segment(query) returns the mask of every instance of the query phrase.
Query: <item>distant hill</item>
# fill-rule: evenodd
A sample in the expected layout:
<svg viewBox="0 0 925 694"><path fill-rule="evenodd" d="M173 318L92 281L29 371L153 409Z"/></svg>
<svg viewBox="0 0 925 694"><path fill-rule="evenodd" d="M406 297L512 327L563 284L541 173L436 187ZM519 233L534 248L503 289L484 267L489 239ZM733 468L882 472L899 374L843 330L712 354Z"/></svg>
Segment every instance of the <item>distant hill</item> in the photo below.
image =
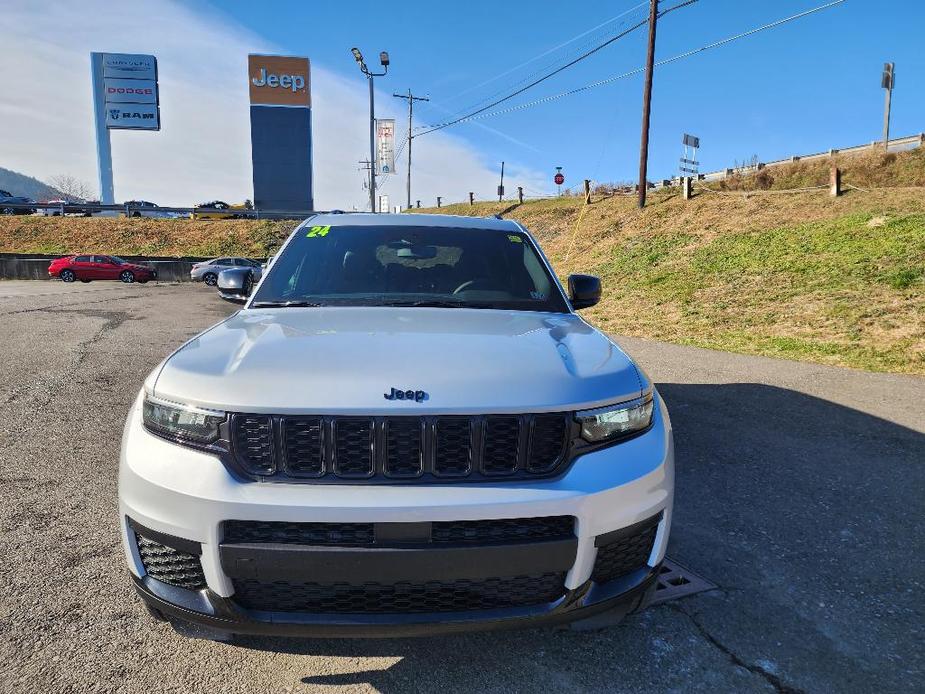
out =
<svg viewBox="0 0 925 694"><path fill-rule="evenodd" d="M56 189L32 177L0 167L0 190L8 191L14 195L30 197L35 200L42 200L54 198L60 195Z"/></svg>

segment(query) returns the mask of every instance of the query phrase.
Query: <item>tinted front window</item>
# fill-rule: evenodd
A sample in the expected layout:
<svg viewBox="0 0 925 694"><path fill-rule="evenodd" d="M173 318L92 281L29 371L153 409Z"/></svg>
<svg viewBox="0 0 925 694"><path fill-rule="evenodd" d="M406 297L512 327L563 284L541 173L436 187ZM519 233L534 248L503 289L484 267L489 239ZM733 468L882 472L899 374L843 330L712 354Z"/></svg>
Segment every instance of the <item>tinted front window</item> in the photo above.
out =
<svg viewBox="0 0 925 694"><path fill-rule="evenodd" d="M275 262L254 298L253 307L289 302L329 305L437 305L564 312L568 310L561 294L529 238L523 233L482 229L415 226L339 226L302 227Z"/></svg>

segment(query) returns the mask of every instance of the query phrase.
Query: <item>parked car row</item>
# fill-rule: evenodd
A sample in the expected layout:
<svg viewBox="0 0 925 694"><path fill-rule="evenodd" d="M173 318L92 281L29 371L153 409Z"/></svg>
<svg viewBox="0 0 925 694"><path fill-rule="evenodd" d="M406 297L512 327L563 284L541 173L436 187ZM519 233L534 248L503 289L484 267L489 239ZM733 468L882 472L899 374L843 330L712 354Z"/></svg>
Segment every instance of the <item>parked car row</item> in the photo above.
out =
<svg viewBox="0 0 925 694"><path fill-rule="evenodd" d="M119 280L126 283L144 283L157 279L157 270L147 265L127 261L115 255L86 254L84 255L71 255L53 260L48 267L49 276L69 283L75 281L88 282L96 280ZM250 280L255 284L261 279L264 265L257 261L241 257L221 257L195 263L190 273L190 279L195 282L201 282L209 286L216 286L219 276L223 271L231 269L247 269Z"/></svg>
<svg viewBox="0 0 925 694"><path fill-rule="evenodd" d="M98 200L83 201L64 198L56 198L38 203L33 199L23 196L17 196L5 190L0 190L0 215L24 215L37 213L43 216L81 215L88 216L100 213L93 209L101 204ZM189 219L232 219L240 217L243 210L254 209L250 203L230 204L219 199L199 204L189 215ZM129 210L120 212L123 216L161 218L182 218L185 214L163 209L158 204L144 200L128 200L121 205ZM57 206L49 208L23 207L37 204Z"/></svg>

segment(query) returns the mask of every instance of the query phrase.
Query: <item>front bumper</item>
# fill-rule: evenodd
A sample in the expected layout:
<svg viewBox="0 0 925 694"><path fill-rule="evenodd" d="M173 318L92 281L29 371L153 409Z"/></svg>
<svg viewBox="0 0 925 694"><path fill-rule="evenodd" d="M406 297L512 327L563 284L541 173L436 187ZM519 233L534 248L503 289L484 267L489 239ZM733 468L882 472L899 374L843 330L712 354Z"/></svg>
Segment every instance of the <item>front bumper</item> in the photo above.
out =
<svg viewBox="0 0 925 694"><path fill-rule="evenodd" d="M172 444L148 433L141 424L139 398L129 415L123 439L119 485L123 540L129 567L141 597L162 612L194 622L239 633L345 636L399 635L513 627L570 621L637 600L652 583L663 559L671 520L673 488L673 443L668 415L659 397L652 429L637 438L582 456L560 478L530 482L365 486L240 482L214 456ZM249 577L248 565L262 581L293 580L318 571L332 585L358 575L375 581L446 580L457 576L512 576L562 570L560 595L536 604L453 611L375 614L362 612L338 613L252 609L236 597L236 587ZM455 558L428 548L429 557L405 561L400 555L371 557L379 550L332 550L317 554L318 547L222 544L225 520L301 523L342 524L370 523L376 526L416 526L442 522L542 518L553 516L574 517L574 535L568 548L548 544L532 555L526 545L512 545L509 552L480 551ZM147 574L134 536L140 526L166 539L194 545L205 585L193 590L169 585ZM630 571L606 582L592 580L601 539L646 522L652 527L646 558Z"/></svg>

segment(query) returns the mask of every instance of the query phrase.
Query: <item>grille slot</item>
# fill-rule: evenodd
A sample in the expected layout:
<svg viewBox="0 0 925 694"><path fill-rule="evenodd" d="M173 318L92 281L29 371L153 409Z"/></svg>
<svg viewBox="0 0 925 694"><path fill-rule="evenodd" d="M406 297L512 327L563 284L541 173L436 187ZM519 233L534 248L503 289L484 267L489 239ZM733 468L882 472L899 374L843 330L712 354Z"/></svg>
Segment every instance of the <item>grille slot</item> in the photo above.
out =
<svg viewBox="0 0 925 694"><path fill-rule="evenodd" d="M485 437L482 461L482 472L487 475L506 475L514 473L517 469L520 438L520 418L516 416L496 417L487 417L485 425Z"/></svg>
<svg viewBox="0 0 925 694"><path fill-rule="evenodd" d="M561 461L564 455L566 438L568 427L566 417L560 414L536 415L533 420L531 431L530 443L526 466L528 471L536 473L545 473L555 468Z"/></svg>
<svg viewBox="0 0 925 694"><path fill-rule="evenodd" d="M467 416L456 415L430 416L360 417L352 416L232 414L229 437L238 471L265 481L312 481L316 483L429 483L499 479L528 479L556 474L567 464L568 439L572 434L571 418L567 413L546 414Z"/></svg>
<svg viewBox="0 0 925 694"><path fill-rule="evenodd" d="M135 532L135 538L139 555L146 573L153 578L168 584L192 590L197 590L207 587L199 557L158 543Z"/></svg>
<svg viewBox="0 0 925 694"><path fill-rule="evenodd" d="M274 462L272 439L272 422L270 416L249 415L235 416L234 429L234 445L238 458L248 471L253 474L262 475L273 474L276 470Z"/></svg>
<svg viewBox="0 0 925 694"><path fill-rule="evenodd" d="M348 478L360 478L369 477L374 474L373 441L373 421L368 419L338 419L335 424L335 434L334 469L337 475Z"/></svg>
<svg viewBox="0 0 925 694"><path fill-rule="evenodd" d="M351 547L371 546L375 544L374 523L333 523L231 520L223 522L223 543L271 543ZM574 516L553 516L547 517L454 521L436 521L431 524L431 544L505 544L574 538Z"/></svg>
<svg viewBox="0 0 925 694"><path fill-rule="evenodd" d="M591 578L596 582L606 582L619 578L636 570L645 567L652 550L661 516L660 515L634 526L610 541L606 536L599 536L596 541L598 550Z"/></svg>
<svg viewBox="0 0 925 694"><path fill-rule="evenodd" d="M440 417L436 423L436 438L434 468L434 474L443 477L460 477L468 475L471 470L472 437L471 422L469 418L461 417Z"/></svg>
<svg viewBox="0 0 925 694"><path fill-rule="evenodd" d="M391 477L417 477L423 473L423 423L417 418L395 418L387 421L385 428L386 432L386 458L384 464L384 473Z"/></svg>
<svg viewBox="0 0 925 694"><path fill-rule="evenodd" d="M234 580L234 600L244 608L268 611L322 613L417 613L450 612L523 606L553 602L564 594L564 573L546 573L537 575L491 578L480 580L432 581L421 583L402 582L391 584L371 582L358 586L341 583L297 583L278 581L271 583L248 579Z"/></svg>
<svg viewBox="0 0 925 694"><path fill-rule="evenodd" d="M432 523L432 542L437 543L468 544L503 544L537 540L548 540L569 538L574 536L574 517L570 516L463 521L440 521Z"/></svg>
<svg viewBox="0 0 925 694"><path fill-rule="evenodd" d="M372 523L327 523L230 520L223 523L223 541L227 543L272 543L351 547L372 545L374 541L374 527Z"/></svg>
<svg viewBox="0 0 925 694"><path fill-rule="evenodd" d="M323 430L323 420L319 417L312 418L283 418L283 452L286 471L296 476L318 477L324 474L323 447L324 443Z"/></svg>

